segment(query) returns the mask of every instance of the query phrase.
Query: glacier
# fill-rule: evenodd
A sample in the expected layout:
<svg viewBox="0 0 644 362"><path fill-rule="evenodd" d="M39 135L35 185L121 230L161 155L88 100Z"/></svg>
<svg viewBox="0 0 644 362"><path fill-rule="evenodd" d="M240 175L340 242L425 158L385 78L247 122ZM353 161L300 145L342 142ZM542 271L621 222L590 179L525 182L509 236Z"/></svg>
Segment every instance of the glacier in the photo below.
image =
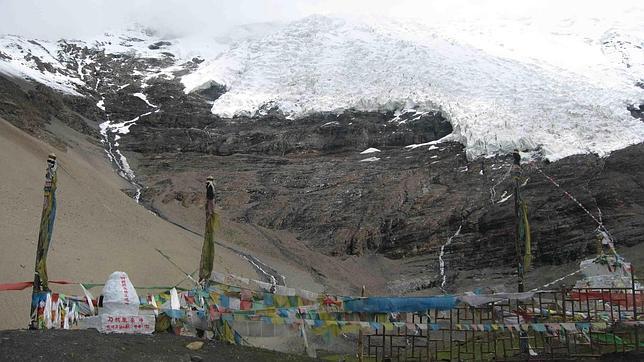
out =
<svg viewBox="0 0 644 362"><path fill-rule="evenodd" d="M268 34L232 42L227 50L201 64L197 70L181 78L187 93L206 88L215 83L226 86L227 92L213 103L212 112L224 117L259 115L269 109L279 109L287 118L296 119L314 112L327 111L339 112L345 109L393 111L419 111L438 110L452 123L454 131L450 139L463 143L469 159L509 152L515 148L538 153L552 161L578 153L594 153L604 156L612 151L644 140L644 123L630 116L626 105L644 103L644 90L635 85L644 75L643 55L644 37L643 32L593 26L594 34L553 31L549 34L560 50L569 49L582 55L577 62L560 54L540 53L538 49L523 53L484 44L486 28L470 24L428 24L421 20L384 18L372 19L313 15L284 25ZM503 29L509 33L521 26ZM514 34L515 42L522 36ZM536 39L534 33L526 39Z"/></svg>
<svg viewBox="0 0 644 362"><path fill-rule="evenodd" d="M166 38L140 26L79 40L35 41L12 35L0 35L0 73L36 81L62 92L77 96L93 94L99 84L87 84L90 65L94 60L81 54L70 55L60 50L68 44L97 49L109 54L130 54L140 58L163 58L166 51L174 55L174 64L166 68L135 69L145 89L148 80L157 77L174 78L179 71L189 71L180 78L187 94L217 84L225 86L226 92L213 103L212 112L223 117L260 115L276 108L291 120L316 112L341 112L346 109L395 112L392 122L400 122L399 115L414 112L419 115L429 111L439 111L453 126L453 132L447 139L465 144L468 159L506 153L516 148L553 161L573 154L594 153L604 156L614 150L644 141L644 123L632 117L627 110L627 105L644 103L644 27L638 25L644 11L639 9L618 22L599 19L567 19L549 24L545 33L531 19L498 17L492 22L434 18L430 20L387 17L311 16L285 23L245 24L217 36L203 35ZM182 66L194 57L206 60L193 71ZM164 40L156 49L148 46Z"/></svg>

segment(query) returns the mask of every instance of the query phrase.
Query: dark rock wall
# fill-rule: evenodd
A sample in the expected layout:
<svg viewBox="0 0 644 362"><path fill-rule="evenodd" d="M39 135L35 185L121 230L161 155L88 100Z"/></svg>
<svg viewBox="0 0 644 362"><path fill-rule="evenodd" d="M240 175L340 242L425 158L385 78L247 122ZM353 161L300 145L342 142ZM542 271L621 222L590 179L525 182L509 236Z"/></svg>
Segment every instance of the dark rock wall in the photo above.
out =
<svg viewBox="0 0 644 362"><path fill-rule="evenodd" d="M416 121L399 124L390 122L392 114L348 111L340 115L316 114L294 121L276 117L221 119L199 112L194 122L165 110L133 126L125 147L144 155L140 172L150 177L150 195L175 195L187 207L199 207L198 188L184 194L171 181L175 173L197 175L214 174L221 192L220 203L242 221L294 232L313 248L331 255L358 254L376 252L397 258L433 253L461 226L461 234L452 241L450 258L458 258L462 268L493 267L500 262L512 263L514 259L514 224L512 198L500 203L502 196L512 194L512 178L506 174L511 160L503 156L469 163L460 144L444 143L429 151L427 146L412 150L404 149L405 145L436 140L451 132L451 128L438 113L427 115ZM535 263L558 264L581 258L595 251L595 221L536 170L535 165L553 177L597 218L601 209L602 219L619 244L632 245L643 241L637 230L644 228L641 196L644 192L638 180L644 179L639 161L643 156L643 145L636 145L602 159L592 155L574 156L554 163L525 166L521 181L527 181L522 191L529 204L533 232ZM369 147L379 148L383 152L365 155L358 153ZM367 157L380 157L378 162L360 162ZM160 160L164 170L154 164Z"/></svg>

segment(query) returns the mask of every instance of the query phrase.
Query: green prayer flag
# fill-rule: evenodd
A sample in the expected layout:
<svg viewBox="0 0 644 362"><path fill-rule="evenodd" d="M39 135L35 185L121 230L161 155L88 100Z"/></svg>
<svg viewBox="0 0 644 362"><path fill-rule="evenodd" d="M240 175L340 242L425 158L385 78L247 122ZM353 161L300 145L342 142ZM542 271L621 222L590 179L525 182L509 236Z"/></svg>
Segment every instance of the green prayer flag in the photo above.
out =
<svg viewBox="0 0 644 362"><path fill-rule="evenodd" d="M56 156L52 154L47 161L47 169L45 178L44 195L44 200L41 218L35 266L34 292L43 291L48 291L48 279L46 263L49 248L51 241L56 213L56 199L57 177L56 173L57 169Z"/></svg>
<svg viewBox="0 0 644 362"><path fill-rule="evenodd" d="M531 248L531 234L530 227L528 219L527 204L525 201L521 200L521 203L519 209L520 218L519 225L519 234L520 240L524 240L524 262L523 260L524 271L527 272L530 267L532 259Z"/></svg>
<svg viewBox="0 0 644 362"><path fill-rule="evenodd" d="M199 281L205 281L209 280L213 269L214 257L214 233L219 226L219 215L214 212L214 183L210 180L206 184L207 189L206 214L206 223L199 270Z"/></svg>

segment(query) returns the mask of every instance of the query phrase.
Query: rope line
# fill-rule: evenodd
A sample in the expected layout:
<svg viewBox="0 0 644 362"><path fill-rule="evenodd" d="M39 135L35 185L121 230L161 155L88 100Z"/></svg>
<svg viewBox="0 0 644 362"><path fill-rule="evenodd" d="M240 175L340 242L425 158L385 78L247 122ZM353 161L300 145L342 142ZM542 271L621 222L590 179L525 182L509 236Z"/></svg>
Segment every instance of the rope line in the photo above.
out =
<svg viewBox="0 0 644 362"><path fill-rule="evenodd" d="M608 230L605 226L602 221L602 216L601 212L598 207L599 219L592 214L587 208L570 193L564 189L556 180L550 176L546 174L538 167L536 165L532 166L540 173L549 181L563 192L568 198L574 202L589 216L598 224L597 230L604 233L608 238L610 242L610 247L614 250L614 239Z"/></svg>
<svg viewBox="0 0 644 362"><path fill-rule="evenodd" d="M579 206L586 214L592 218L598 226L596 230L609 240L609 246L615 255L619 257L614 246L614 239L603 223L603 216L601 210L597 204L598 217L596 217L578 200L570 193L563 188L554 178L548 175L542 170L534 164L529 164L534 168L550 182L559 189L571 200ZM532 291L548 287L552 285L576 274L582 271L584 269L582 268L565 275L542 286L531 290Z"/></svg>
<svg viewBox="0 0 644 362"><path fill-rule="evenodd" d="M572 272L552 281L545 284L540 287L535 288L529 291L531 292L535 292L543 289L555 284L556 283L561 281L578 273L582 271L584 269L579 269L577 270Z"/></svg>

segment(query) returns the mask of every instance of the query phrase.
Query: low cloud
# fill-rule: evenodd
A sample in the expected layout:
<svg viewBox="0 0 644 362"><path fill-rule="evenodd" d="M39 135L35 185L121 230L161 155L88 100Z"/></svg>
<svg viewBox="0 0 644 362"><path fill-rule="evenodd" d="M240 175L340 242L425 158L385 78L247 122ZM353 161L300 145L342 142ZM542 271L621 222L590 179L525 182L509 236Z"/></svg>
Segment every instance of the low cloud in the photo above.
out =
<svg viewBox="0 0 644 362"><path fill-rule="evenodd" d="M61 37L78 38L101 34L106 31L123 29L136 23L153 28L169 35L215 35L236 25L255 22L288 21L312 14L330 14L341 13L345 15L363 16L369 14L378 16L383 15L418 17L430 22L440 19L453 18L488 18L492 21L497 18L506 16L532 17L544 19L555 18L600 17L613 16L617 17L631 9L642 8L638 0L588 1L574 0L561 1L547 0L453 0L449 1L411 0L244 0L73 0L1 0L0 5L0 34L10 33L39 38L56 39Z"/></svg>

